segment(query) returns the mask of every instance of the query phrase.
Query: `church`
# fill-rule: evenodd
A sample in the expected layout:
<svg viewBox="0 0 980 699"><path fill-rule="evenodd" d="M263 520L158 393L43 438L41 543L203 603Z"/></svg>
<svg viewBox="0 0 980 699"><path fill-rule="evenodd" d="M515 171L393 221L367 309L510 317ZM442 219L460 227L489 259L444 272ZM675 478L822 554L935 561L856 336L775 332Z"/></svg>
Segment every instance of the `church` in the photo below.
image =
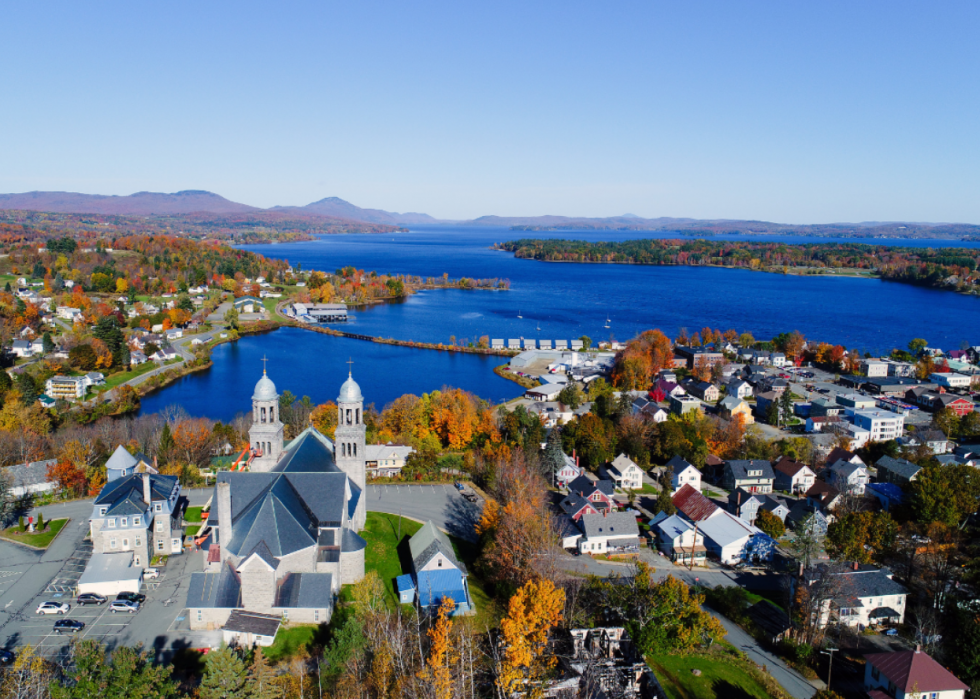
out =
<svg viewBox="0 0 980 699"><path fill-rule="evenodd" d="M226 641L242 640L238 630L265 623L266 629L281 622L326 623L330 618L335 598L342 586L363 579L366 542L357 534L364 528L366 515L365 487L366 471L363 399L360 388L350 375L341 387L338 402L338 424L333 441L311 426L284 444L284 427L279 414L279 395L272 380L263 372L252 395L252 424L249 433L252 456L247 471L219 471L207 522L211 533L202 545L205 570L191 574L186 605L191 630L224 629Z"/></svg>

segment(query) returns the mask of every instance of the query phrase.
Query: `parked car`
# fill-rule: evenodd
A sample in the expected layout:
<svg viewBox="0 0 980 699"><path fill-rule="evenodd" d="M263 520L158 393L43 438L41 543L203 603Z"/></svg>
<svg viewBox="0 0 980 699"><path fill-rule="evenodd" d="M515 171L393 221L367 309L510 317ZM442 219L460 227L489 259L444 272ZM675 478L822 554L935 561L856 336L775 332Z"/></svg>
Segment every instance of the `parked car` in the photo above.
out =
<svg viewBox="0 0 980 699"><path fill-rule="evenodd" d="M474 503L478 500L476 494L468 492L466 492L462 494L465 499L472 503Z"/></svg>
<svg viewBox="0 0 980 699"><path fill-rule="evenodd" d="M55 621L54 625L54 632L59 635L65 632L77 633L77 632L85 627L85 623L75 619L63 619Z"/></svg>
<svg viewBox="0 0 980 699"><path fill-rule="evenodd" d="M143 572L144 579L154 579L159 577L159 573L158 569L154 568L146 568Z"/></svg>
<svg viewBox="0 0 980 699"><path fill-rule="evenodd" d="M113 613L122 612L135 613L140 609L140 604L141 603L129 600L120 600L118 599L110 604L110 611Z"/></svg>
<svg viewBox="0 0 980 699"><path fill-rule="evenodd" d="M116 595L116 601L132 601L141 604L146 600L146 595L140 593L126 592L122 592Z"/></svg>
<svg viewBox="0 0 980 699"><path fill-rule="evenodd" d="M898 632L895 628L891 628L889 629L888 629L884 632L886 636L897 636Z"/></svg>
<svg viewBox="0 0 980 699"><path fill-rule="evenodd" d="M6 650L0 649L0 664L5 665L12 664L15 659L15 655L11 652Z"/></svg>
<svg viewBox="0 0 980 699"><path fill-rule="evenodd" d="M462 491L464 490L464 486L461 482L457 481L453 483L457 490Z"/></svg>
<svg viewBox="0 0 980 699"><path fill-rule="evenodd" d="M79 605L91 605L89 604L100 605L108 602L107 597L94 593L83 593L78 595L76 602Z"/></svg>
<svg viewBox="0 0 980 699"><path fill-rule="evenodd" d="M37 614L67 614L70 609L70 604L52 601L44 602L39 605L36 611Z"/></svg>

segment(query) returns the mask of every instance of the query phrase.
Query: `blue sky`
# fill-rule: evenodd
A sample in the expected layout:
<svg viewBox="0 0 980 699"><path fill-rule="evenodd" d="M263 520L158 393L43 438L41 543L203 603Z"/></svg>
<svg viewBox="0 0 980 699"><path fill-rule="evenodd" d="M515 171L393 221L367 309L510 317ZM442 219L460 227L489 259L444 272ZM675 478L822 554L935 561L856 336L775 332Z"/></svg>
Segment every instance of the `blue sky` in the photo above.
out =
<svg viewBox="0 0 980 699"><path fill-rule="evenodd" d="M321 2L7 3L0 5L0 191L63 190L111 194L203 188L252 205L303 204L331 195L365 206L461 219L485 215L619 215L749 218L798 223L873 220L980 222L980 45L976 40L980 3L970 1L670 2Z"/></svg>

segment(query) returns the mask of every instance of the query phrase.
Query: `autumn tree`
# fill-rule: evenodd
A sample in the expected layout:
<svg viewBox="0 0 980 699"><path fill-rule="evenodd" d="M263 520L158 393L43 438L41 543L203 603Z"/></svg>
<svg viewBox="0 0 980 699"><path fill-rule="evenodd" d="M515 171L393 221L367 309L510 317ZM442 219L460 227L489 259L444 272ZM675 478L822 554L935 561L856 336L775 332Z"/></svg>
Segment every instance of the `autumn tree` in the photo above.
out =
<svg viewBox="0 0 980 699"><path fill-rule="evenodd" d="M47 481L56 483L61 491L73 497L79 496L85 493L86 481L85 472L70 462L60 460L48 466L47 471Z"/></svg>
<svg viewBox="0 0 980 699"><path fill-rule="evenodd" d="M845 562L869 563L880 560L893 548L898 527L889 513L884 511L876 513L864 512L849 513L835 519L828 527L825 545L827 552L834 560Z"/></svg>
<svg viewBox="0 0 980 699"><path fill-rule="evenodd" d="M961 464L942 465L932 462L926 464L918 473L915 481L910 484L909 499L910 510L915 514L915 519L924 525L939 521L949 527L957 527L968 517L977 510L977 504L980 497L980 471L973 467Z"/></svg>
<svg viewBox="0 0 980 699"><path fill-rule="evenodd" d="M785 535L786 529L783 521L769 510L760 509L757 514L755 522L755 526L774 539L778 539Z"/></svg>
<svg viewBox="0 0 980 699"><path fill-rule="evenodd" d="M419 676L430 685L434 699L453 699L453 669L458 661L457 652L452 643L452 615L456 606L454 600L447 596L442 599L433 624L426 632L430 642L428 659Z"/></svg>
<svg viewBox="0 0 980 699"><path fill-rule="evenodd" d="M173 444L170 453L171 458L200 467L206 464L210 459L215 442L214 434L210 422L204 418L182 420L172 431Z"/></svg>
<svg viewBox="0 0 980 699"><path fill-rule="evenodd" d="M509 601L507 615L500 621L500 648L496 674L496 685L499 697L510 697L517 693L522 693L526 696L542 696L540 683L557 662L557 658L548 652L548 641L551 630L561 622L564 603L564 592L547 580L530 580L517 590Z"/></svg>

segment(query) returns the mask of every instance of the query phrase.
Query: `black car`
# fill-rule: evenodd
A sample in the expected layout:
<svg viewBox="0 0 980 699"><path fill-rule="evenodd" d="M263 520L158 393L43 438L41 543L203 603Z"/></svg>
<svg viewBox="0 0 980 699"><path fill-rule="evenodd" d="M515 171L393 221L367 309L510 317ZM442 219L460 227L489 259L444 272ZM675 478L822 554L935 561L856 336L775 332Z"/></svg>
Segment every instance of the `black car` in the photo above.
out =
<svg viewBox="0 0 980 699"><path fill-rule="evenodd" d="M123 600L136 602L142 604L146 599L146 595L139 593L126 592L122 592L116 595L116 600Z"/></svg>
<svg viewBox="0 0 980 699"><path fill-rule="evenodd" d="M106 597L95 593L83 593L77 596L76 603L79 605L88 605L92 604L99 605L106 603L108 601Z"/></svg>
<svg viewBox="0 0 980 699"><path fill-rule="evenodd" d="M85 627L85 623L75 619L59 619L54 624L54 632L57 634L68 632L76 633Z"/></svg>
<svg viewBox="0 0 980 699"><path fill-rule="evenodd" d="M12 663L15 659L15 655L11 652L6 650L0 649L0 664L4 665L8 665Z"/></svg>

